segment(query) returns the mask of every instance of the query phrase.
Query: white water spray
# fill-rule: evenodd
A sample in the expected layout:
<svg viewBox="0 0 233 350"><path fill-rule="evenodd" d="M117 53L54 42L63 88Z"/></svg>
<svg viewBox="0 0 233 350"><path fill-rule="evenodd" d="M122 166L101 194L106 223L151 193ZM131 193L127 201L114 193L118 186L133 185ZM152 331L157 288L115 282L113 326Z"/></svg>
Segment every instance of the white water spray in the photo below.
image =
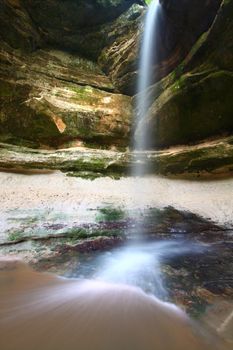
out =
<svg viewBox="0 0 233 350"><path fill-rule="evenodd" d="M97 268L96 274L89 276L93 279L109 283L129 285L139 287L147 293L152 294L163 300L167 299L168 295L164 281L163 275L161 270L161 266L166 258L180 256L187 254L191 255L203 253L207 249L205 245L179 240L163 240L165 241L145 242L141 241L137 244L127 246L123 248L113 250L112 252L102 253L93 263Z"/></svg>

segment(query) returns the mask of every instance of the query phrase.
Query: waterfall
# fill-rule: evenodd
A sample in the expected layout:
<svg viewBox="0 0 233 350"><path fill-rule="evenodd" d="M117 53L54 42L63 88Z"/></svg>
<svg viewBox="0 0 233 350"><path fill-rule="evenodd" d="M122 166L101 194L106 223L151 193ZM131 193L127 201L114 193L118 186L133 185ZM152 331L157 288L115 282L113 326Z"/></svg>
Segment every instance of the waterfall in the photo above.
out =
<svg viewBox="0 0 233 350"><path fill-rule="evenodd" d="M156 33L156 29L160 13L162 9L159 0L153 0L148 9L145 18L145 22L139 61L139 74L137 86L136 111L135 122L136 126L140 125L140 134L138 134L136 139L134 138L133 144L133 148L136 159L136 166L133 171L132 175L137 176L142 176L146 171L144 162L141 163L140 160L141 156L139 151L148 149L149 141L149 136L148 129L147 125L143 121L147 113L151 103L151 96L149 96L147 89L153 82L154 78L152 71L153 69L153 62L155 61L157 53Z"/></svg>
<svg viewBox="0 0 233 350"><path fill-rule="evenodd" d="M150 142L149 138L150 138L148 127L144 121L145 116L148 115L148 111L152 101L153 96L148 93L148 88L153 82L155 77L153 73L153 65L157 58L158 46L156 32L159 24L158 21L162 13L162 7L159 0L153 0L147 10L144 20L144 30L142 36L138 69L139 73L138 77L137 88L135 120L135 125L140 128L140 134L137 135L137 139L133 135L133 156L136 165L131 170L131 175L136 178L139 178L132 184L132 196L135 202L135 206L139 208L142 201L147 195L145 191L145 187L142 183L142 176L150 172L150 166L147 160L147 156L146 151ZM137 223L137 238L141 239L143 234L143 224Z"/></svg>
<svg viewBox="0 0 233 350"><path fill-rule="evenodd" d="M175 254L174 247L169 247L174 242L153 242L145 242L143 237L144 229L144 219L142 214L142 220L138 220L135 225L134 236L134 240L127 246L113 252L100 262L101 269L100 273L95 276L99 279L107 282L120 283L138 286L145 290L162 298L166 298L166 291L163 285L160 266L161 260L163 254ZM145 18L144 32L142 38L142 44L140 52L139 69L137 104L136 108L137 112L136 124L140 123L145 116L150 105L150 98L147 93L147 89L153 82L151 73L157 49L155 32L161 8L159 0L153 0L147 11ZM145 154L145 150L147 149L148 131L146 126L142 126L140 133L140 138L135 141L133 147L136 164L131 174L135 177L140 177L148 170L147 162L141 161ZM140 203L145 195L141 177L139 178L132 184L132 197L135 199L136 209L140 209Z"/></svg>

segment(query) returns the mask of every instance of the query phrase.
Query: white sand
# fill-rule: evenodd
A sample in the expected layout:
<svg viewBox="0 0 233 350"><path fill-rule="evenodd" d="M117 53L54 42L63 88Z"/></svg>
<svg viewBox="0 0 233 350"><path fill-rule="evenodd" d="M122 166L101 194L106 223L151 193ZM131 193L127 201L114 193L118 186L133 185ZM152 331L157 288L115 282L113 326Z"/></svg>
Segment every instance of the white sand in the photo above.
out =
<svg viewBox="0 0 233 350"><path fill-rule="evenodd" d="M156 176L141 179L137 178L123 178L119 180L114 180L110 178L100 178L93 181L72 177L68 177L59 172L47 174L36 174L30 175L2 172L0 174L0 212L1 214L10 209L44 209L61 211L65 213L73 212L80 213L89 209L93 209L107 204L128 209L152 207L162 207L171 205L179 209L189 210L222 224L233 223L233 179L206 181L174 180Z"/></svg>

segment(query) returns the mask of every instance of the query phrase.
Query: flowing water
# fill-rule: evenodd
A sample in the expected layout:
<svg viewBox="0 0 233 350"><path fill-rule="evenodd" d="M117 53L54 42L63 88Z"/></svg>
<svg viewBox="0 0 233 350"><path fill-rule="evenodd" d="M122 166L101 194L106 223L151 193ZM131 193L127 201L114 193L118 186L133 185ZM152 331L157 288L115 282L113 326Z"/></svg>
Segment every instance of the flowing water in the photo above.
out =
<svg viewBox="0 0 233 350"><path fill-rule="evenodd" d="M18 261L5 262L5 271L0 260L0 266L2 270L0 274L0 345L3 350L97 350L188 350L223 350L224 346L217 337L209 333L204 333L188 319L184 312L172 304L163 302L153 296L145 294L141 289L126 285L117 285L93 280L81 281L60 279L48 274L37 273Z"/></svg>
<svg viewBox="0 0 233 350"><path fill-rule="evenodd" d="M151 100L151 97L148 93L147 88L153 83L153 63L156 57L157 50L156 35L156 29L158 24L158 20L162 10L159 0L153 0L148 8L145 16L144 27L142 38L142 42L140 50L138 83L137 86L137 90L135 123L136 127L140 127L140 132L136 139L133 135L133 150L136 160L136 165L132 170L132 176L140 178L149 171L149 165L141 163L141 158L150 143L148 138L149 136L147 124L143 122L146 115L147 115ZM140 184L132 188L132 195L139 204L142 201L143 195L143 186ZM137 230L137 238L139 239L143 237L143 229L141 224Z"/></svg>
<svg viewBox="0 0 233 350"><path fill-rule="evenodd" d="M182 240L167 240L165 241L146 242L140 241L122 248L118 248L110 252L103 253L94 261L92 263L95 267L94 273L88 273L88 271L84 271L83 276L108 283L123 284L139 287L147 293L152 294L158 297L162 300L166 300L168 296L166 288L166 282L163 277L161 270L161 265L165 259L180 256L196 254L201 254L204 252L208 245L194 243Z"/></svg>

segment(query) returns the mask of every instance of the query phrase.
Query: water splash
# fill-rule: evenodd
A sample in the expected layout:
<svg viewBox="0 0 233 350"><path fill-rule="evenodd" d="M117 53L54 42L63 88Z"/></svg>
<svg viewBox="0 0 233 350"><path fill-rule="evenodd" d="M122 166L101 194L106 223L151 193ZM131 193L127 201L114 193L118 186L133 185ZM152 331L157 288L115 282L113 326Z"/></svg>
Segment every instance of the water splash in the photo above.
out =
<svg viewBox="0 0 233 350"><path fill-rule="evenodd" d="M78 269L77 273L74 277L83 278L87 278L117 285L121 284L138 287L148 294L152 294L163 300L168 300L169 296L166 287L166 282L161 267L165 260L188 254L199 254L204 252L206 248L206 245L182 240L166 240L161 241L151 241L145 242L141 241L124 247L118 248L112 251L99 254L96 258L91 261L89 260Z"/></svg>

